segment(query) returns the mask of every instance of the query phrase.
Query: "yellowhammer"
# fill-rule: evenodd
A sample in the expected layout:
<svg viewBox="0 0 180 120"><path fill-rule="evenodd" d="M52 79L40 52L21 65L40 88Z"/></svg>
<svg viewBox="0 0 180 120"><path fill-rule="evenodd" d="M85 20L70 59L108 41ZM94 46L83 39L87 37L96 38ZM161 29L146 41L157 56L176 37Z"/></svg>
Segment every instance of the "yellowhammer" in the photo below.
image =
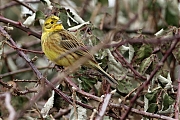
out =
<svg viewBox="0 0 180 120"><path fill-rule="evenodd" d="M78 40L78 38L67 30L65 30L59 17L52 15L46 19L42 28L42 34L41 39L42 49L45 54L49 60L53 61L56 65L67 67L71 65L77 60L81 57L87 55L87 53L90 57L90 58L86 63L82 64L87 67L96 69L97 70L108 78L108 82L109 82L112 84L117 84L117 81L115 80L98 65L93 56L93 55L90 54L88 49L87 49L82 41ZM60 58L59 57L64 54L73 49L77 49L75 52L71 52L71 53L65 55L64 57ZM78 49L76 48L84 48L82 49Z"/></svg>

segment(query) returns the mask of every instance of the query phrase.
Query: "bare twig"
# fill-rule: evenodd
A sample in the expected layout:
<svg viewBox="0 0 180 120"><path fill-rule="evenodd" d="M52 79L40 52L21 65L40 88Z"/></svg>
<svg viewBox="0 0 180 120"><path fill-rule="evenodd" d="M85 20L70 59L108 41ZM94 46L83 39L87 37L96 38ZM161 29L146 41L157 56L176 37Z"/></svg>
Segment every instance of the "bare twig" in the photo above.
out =
<svg viewBox="0 0 180 120"><path fill-rule="evenodd" d="M69 108L68 108L64 110L59 110L59 112L53 117L55 118L57 118L55 119L59 118L64 115L70 112L71 108L70 106Z"/></svg>
<svg viewBox="0 0 180 120"><path fill-rule="evenodd" d="M12 1L8 3L7 4L0 7L0 10L4 10L4 9L17 5L21 5L19 3ZM41 1L39 0L32 0L34 1L30 0L23 1L26 3L37 3Z"/></svg>
<svg viewBox="0 0 180 120"><path fill-rule="evenodd" d="M77 92L87 97L97 101L100 102L103 100L99 97L93 95L89 93L85 92L78 88L76 84L72 82L69 78L65 77L66 82L73 87L77 89L75 89L76 91Z"/></svg>
<svg viewBox="0 0 180 120"><path fill-rule="evenodd" d="M35 10L25 3L18 0L13 0L16 2L24 6L30 10L34 13L37 12Z"/></svg>
<svg viewBox="0 0 180 120"><path fill-rule="evenodd" d="M160 119L165 120L176 120L171 117L166 116L152 113L147 112L139 110L140 109L135 109L133 108L132 107L131 112L135 113L139 115L142 115L147 117ZM121 104L120 105L116 104L110 103L110 107L111 106L115 108L122 109L123 108L127 110L129 109L129 107L125 105Z"/></svg>
<svg viewBox="0 0 180 120"><path fill-rule="evenodd" d="M0 84L4 87L10 89L12 89L14 94L19 95L24 95L30 93L34 93L38 91L34 89L28 89L21 91L20 91L12 85L4 82L1 80L0 79Z"/></svg>
<svg viewBox="0 0 180 120"><path fill-rule="evenodd" d="M119 53L117 49L115 49L115 51L113 53L114 57L120 62L122 60L125 64L126 65L129 67L134 74L136 76L144 80L146 80L146 77L142 76L138 71L136 71L130 63L126 61L124 57ZM114 54L115 53L117 54ZM117 55L117 56L116 57L116 55ZM120 61L120 59L121 59L121 60ZM123 63L122 64L123 66Z"/></svg>
<svg viewBox="0 0 180 120"><path fill-rule="evenodd" d="M18 49L24 52L29 52L39 54L45 54L41 51L29 50L28 49L18 48L14 46L13 46L7 42L5 42L5 43L14 49Z"/></svg>
<svg viewBox="0 0 180 120"><path fill-rule="evenodd" d="M158 38L157 37L155 38L144 39L140 38L132 38L121 41L117 43L108 44L104 46L105 48L112 47L116 47L117 48L125 44L129 43L130 44L137 43L152 44L156 44L157 45L172 41L172 40L177 39L179 40L177 41L180 41L179 37L180 39L180 34L178 34L168 37L162 38L164 37Z"/></svg>
<svg viewBox="0 0 180 120"><path fill-rule="evenodd" d="M113 22L113 26L116 26L117 24L118 19L119 7L119 0L115 0L114 14L112 24Z"/></svg>
<svg viewBox="0 0 180 120"><path fill-rule="evenodd" d="M90 1L89 0L85 0L85 1L83 5L82 10L80 12L80 16L83 17L87 10L87 7Z"/></svg>
<svg viewBox="0 0 180 120"><path fill-rule="evenodd" d="M11 75L13 75L25 72L30 71L32 71L32 68L25 68L23 69L22 69L10 72L4 74L0 74L0 78L7 77ZM45 66L47 67L42 67L36 68L40 70L45 69L50 69L54 67L51 66Z"/></svg>
<svg viewBox="0 0 180 120"><path fill-rule="evenodd" d="M20 29L21 30L25 32L29 35L32 35L40 39L41 35L41 34L36 31L34 31L30 29L25 27L24 25L19 22L14 21L6 18L0 15L0 22L1 22L12 25L13 26Z"/></svg>

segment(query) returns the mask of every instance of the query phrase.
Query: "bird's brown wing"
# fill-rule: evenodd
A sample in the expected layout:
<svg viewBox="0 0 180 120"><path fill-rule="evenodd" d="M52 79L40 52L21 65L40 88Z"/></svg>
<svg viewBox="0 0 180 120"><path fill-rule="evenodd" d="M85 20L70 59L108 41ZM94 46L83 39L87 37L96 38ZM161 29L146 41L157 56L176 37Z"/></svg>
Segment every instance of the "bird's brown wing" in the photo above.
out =
<svg viewBox="0 0 180 120"><path fill-rule="evenodd" d="M83 56L88 55L86 54L90 55L90 56L94 61L94 57L90 54L88 49L85 47L84 43L76 38L76 36L75 36L69 32L65 30L60 31L59 33L61 37L60 45L66 49L69 50L74 50L72 49L76 50L73 52L81 56Z"/></svg>

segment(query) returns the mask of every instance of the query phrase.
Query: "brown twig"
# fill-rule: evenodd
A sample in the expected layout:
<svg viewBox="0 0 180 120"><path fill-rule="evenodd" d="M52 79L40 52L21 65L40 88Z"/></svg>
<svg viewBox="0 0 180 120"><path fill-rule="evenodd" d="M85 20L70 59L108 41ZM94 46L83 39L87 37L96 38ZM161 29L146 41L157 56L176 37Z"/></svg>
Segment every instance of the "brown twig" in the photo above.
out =
<svg viewBox="0 0 180 120"><path fill-rule="evenodd" d="M30 93L34 93L38 91L33 89L28 89L21 91L20 91L12 85L4 82L1 80L0 79L0 84L4 87L10 89L12 89L14 94L19 95L24 95Z"/></svg>
<svg viewBox="0 0 180 120"><path fill-rule="evenodd" d="M146 77L142 76L139 72L135 70L132 65L130 63L126 61L126 59L120 54L116 48L115 51L113 52L113 55L116 59L117 60L121 62L121 60L123 61L124 63L122 63L122 66L125 63L125 65L127 65L134 74L136 76L142 79L142 80L146 80ZM114 53L116 53L115 55ZM118 55L116 56L116 55ZM120 59L122 59L120 60Z"/></svg>
<svg viewBox="0 0 180 120"><path fill-rule="evenodd" d="M75 89L76 91L77 92L87 97L97 101L100 102L102 101L101 98L98 97L83 91L77 87L78 86L69 79L70 78L65 77L65 81L70 85L75 88L77 89Z"/></svg>
<svg viewBox="0 0 180 120"><path fill-rule="evenodd" d="M113 22L113 26L116 26L117 24L118 19L119 7L119 0L115 0L114 14L112 24Z"/></svg>
<svg viewBox="0 0 180 120"><path fill-rule="evenodd" d="M142 115L147 117L160 119L165 120L176 120L171 117L166 116L152 113L147 112L139 110L140 109L135 109L133 108L132 107L131 112L135 113L139 115ZM129 109L129 107L125 105L121 104L120 105L116 104L110 103L110 107L111 106L115 108L122 109L123 108L127 110Z"/></svg>
<svg viewBox="0 0 180 120"><path fill-rule="evenodd" d="M70 112L71 108L71 107L64 110L59 110L59 112L53 117L55 118L57 118L55 119L59 118L64 115Z"/></svg>
<svg viewBox="0 0 180 120"><path fill-rule="evenodd" d="M26 68L22 69L10 72L4 74L0 74L0 78L8 77L8 76L21 73L29 71L32 71L32 68ZM51 66L45 66L47 67L42 67L36 68L40 70L43 69L48 69L46 68L50 69L54 67Z"/></svg>
<svg viewBox="0 0 180 120"><path fill-rule="evenodd" d="M1 22L12 25L13 26L25 32L29 35L32 35L40 39L41 38L41 34L37 32L25 27L22 23L11 20L4 17L0 15L0 22Z"/></svg>
<svg viewBox="0 0 180 120"><path fill-rule="evenodd" d="M35 10L25 3L18 0L13 0L16 2L24 6L30 10L34 13L37 12Z"/></svg>
<svg viewBox="0 0 180 120"><path fill-rule="evenodd" d="M34 46L38 44L39 46L40 42L41 41L36 41L38 40L34 41L30 41L27 43L28 42L20 44L22 45L22 48L28 48ZM3 54L5 54L7 56L11 55L17 52L11 49L7 51Z"/></svg>
<svg viewBox="0 0 180 120"><path fill-rule="evenodd" d="M41 51L29 50L28 49L18 48L12 45L7 42L5 42L5 43L14 49L18 49L24 52L29 52L39 54L45 54Z"/></svg>
<svg viewBox="0 0 180 120"><path fill-rule="evenodd" d="M0 11L8 8L16 5L21 5L19 3L12 1L8 3L7 4L0 7ZM41 1L39 0L32 0L34 1L30 0L26 0L26 1L23 2L26 3L37 3Z"/></svg>
<svg viewBox="0 0 180 120"><path fill-rule="evenodd" d="M175 39L179 39L177 40L180 41L179 37L180 39L180 34L177 34L169 37L161 38L163 37L159 38L160 37L156 38L158 37L154 38L147 39L137 38L132 38L128 39L115 43L108 44L104 46L104 48L115 47L116 47L116 49L121 46L128 43L131 44L137 43L152 44L158 45L163 44L167 42L169 42Z"/></svg>
<svg viewBox="0 0 180 120"><path fill-rule="evenodd" d="M132 33L138 34L142 33L140 34L150 35L154 35L155 33L151 31L144 30L140 29L133 29L133 30L126 28L128 27L123 27L123 29L119 30L119 32ZM107 25L102 28L107 31L112 30L114 30L118 28L115 26Z"/></svg>
<svg viewBox="0 0 180 120"><path fill-rule="evenodd" d="M82 10L80 12L80 16L83 17L86 12L88 4L89 4L89 0L85 0L84 4L83 5Z"/></svg>

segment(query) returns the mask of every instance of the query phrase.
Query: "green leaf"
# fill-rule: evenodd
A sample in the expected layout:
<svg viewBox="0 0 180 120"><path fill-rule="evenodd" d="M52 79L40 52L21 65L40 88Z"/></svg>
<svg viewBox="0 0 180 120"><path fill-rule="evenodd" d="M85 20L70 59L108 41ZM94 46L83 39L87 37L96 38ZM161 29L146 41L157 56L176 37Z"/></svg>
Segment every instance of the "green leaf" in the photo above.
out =
<svg viewBox="0 0 180 120"><path fill-rule="evenodd" d="M87 75L83 75L84 74L85 74L84 71L85 70L81 70L81 72L79 69L78 74L76 73L75 72L75 76L77 74L78 78L81 80L81 85L83 90L87 92L88 92L95 86L93 85L97 83L97 81L98 77L96 76L86 74ZM82 74L82 75L78 75L79 74L81 74Z"/></svg>
<svg viewBox="0 0 180 120"><path fill-rule="evenodd" d="M139 72L143 74L145 74L147 71L149 67L150 69L150 67L153 62L155 58L155 56L153 53L151 56L143 60L140 65Z"/></svg>
<svg viewBox="0 0 180 120"><path fill-rule="evenodd" d="M60 95L55 92L54 97L54 102L53 107L57 108L59 111L60 108L64 109L68 107L69 105ZM72 95L70 94L71 92L68 85L65 84L65 85L60 84L58 88L60 90L65 93L67 94L65 95Z"/></svg>
<svg viewBox="0 0 180 120"><path fill-rule="evenodd" d="M67 22L68 21L68 17L67 12L65 8L61 8L59 13L58 14L59 19L60 18L65 29L69 28L69 26Z"/></svg>
<svg viewBox="0 0 180 120"><path fill-rule="evenodd" d="M163 111L168 109L170 106L171 105L174 103L174 99L173 99L166 93L163 98L163 104L164 108L163 106Z"/></svg>
<svg viewBox="0 0 180 120"><path fill-rule="evenodd" d="M166 9L165 19L166 21L169 25L178 26L179 22L179 13L178 10L179 12L178 8L178 4L173 4L173 2L168 2Z"/></svg>
<svg viewBox="0 0 180 120"><path fill-rule="evenodd" d="M144 59L150 56L152 52L152 47L151 46L147 44L143 44L139 49L137 52L136 56L136 60L139 62L140 62Z"/></svg>
<svg viewBox="0 0 180 120"><path fill-rule="evenodd" d="M120 50L125 59L130 63L132 59L134 56L134 49L132 45L128 44L127 46L122 45L120 48Z"/></svg>
<svg viewBox="0 0 180 120"><path fill-rule="evenodd" d="M24 96L13 96L11 102L15 109L18 110L22 109L23 106L28 102L29 102L28 98Z"/></svg>
<svg viewBox="0 0 180 120"><path fill-rule="evenodd" d="M108 5L108 0L98 0L98 2L99 2L103 5Z"/></svg>
<svg viewBox="0 0 180 120"><path fill-rule="evenodd" d="M41 11L36 11L36 14L35 19L45 19L45 16L43 12Z"/></svg>
<svg viewBox="0 0 180 120"><path fill-rule="evenodd" d="M118 82L119 83L117 88L119 92L120 91L122 93L127 94L133 90L134 88L132 84L133 83L128 80L125 79Z"/></svg>
<svg viewBox="0 0 180 120"><path fill-rule="evenodd" d="M166 79L164 76L160 75L158 77L158 81L160 84L162 88L164 88L168 89L172 87L172 83L170 74L169 72Z"/></svg>
<svg viewBox="0 0 180 120"><path fill-rule="evenodd" d="M62 9L62 6L61 5L57 3L53 3L54 8L61 9Z"/></svg>
<svg viewBox="0 0 180 120"><path fill-rule="evenodd" d="M157 99L157 96L158 90L155 90L149 93L145 94L145 96L149 101L149 103L155 103Z"/></svg>
<svg viewBox="0 0 180 120"><path fill-rule="evenodd" d="M148 107L147 112L153 113L157 113L158 109L158 104L156 103L152 103L149 105L149 109Z"/></svg>

